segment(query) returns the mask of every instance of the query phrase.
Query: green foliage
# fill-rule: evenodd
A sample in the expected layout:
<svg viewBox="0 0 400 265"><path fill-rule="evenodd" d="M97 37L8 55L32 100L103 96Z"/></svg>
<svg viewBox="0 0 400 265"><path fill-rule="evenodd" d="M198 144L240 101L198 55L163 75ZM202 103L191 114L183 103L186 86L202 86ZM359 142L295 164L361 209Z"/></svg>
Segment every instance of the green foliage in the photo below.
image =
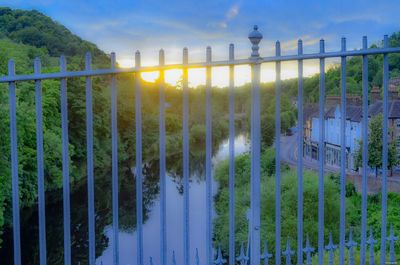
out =
<svg viewBox="0 0 400 265"><path fill-rule="evenodd" d="M261 216L261 230L262 238L268 241L270 249L274 249L275 235L275 200L274 155L273 149L268 149L267 152L263 153L261 162L262 168L261 203L262 207ZM250 205L249 191L250 189L250 159L249 154L245 154L238 157L235 161L235 186L236 206L235 210L236 218L236 246L238 247L242 241L247 241L248 223L246 219L246 212ZM282 239L290 238L294 248L297 235L297 177L295 171L283 167L281 188L282 190L282 206L281 210L282 222ZM229 166L228 162L224 162L216 168L215 177L218 180L220 189L215 199L217 216L214 223L215 227L215 241L222 244L223 249L227 250L229 233L227 224L229 220L228 202L229 198L228 186ZM307 171L303 175L304 203L304 229L309 234L311 242L317 242L318 198L318 179L315 173ZM325 178L325 215L326 241L328 238L328 232L332 231L337 242L339 223L339 193L338 186L332 178ZM347 212L350 213L355 210L352 201L347 200ZM282 242L282 248L285 242ZM353 223L349 220L349 224Z"/></svg>
<svg viewBox="0 0 400 265"><path fill-rule="evenodd" d="M83 40L61 25L37 11L28 11L0 8L0 75L7 75L7 61L14 58L17 74L33 73L32 61L36 56L41 58L44 72L58 72L58 58L62 53L68 57L68 69L76 71L84 67L84 52L91 51L93 59L93 68L109 67L109 57L93 44ZM17 84L17 112L20 194L21 207L29 207L37 203L36 126L33 82L22 82ZM272 243L274 232L275 181L273 177L275 170L274 150L269 147L273 145L275 130L275 90L272 83L261 84L261 117L263 153L262 158L262 236ZM61 162L60 85L58 80L42 81L46 191L58 192L62 185ZM86 176L86 133L85 78L68 79L68 99L70 172L73 191L82 192ZM110 100L109 77L95 77L93 81L94 145L94 159L96 182L109 198L109 174L111 166ZM135 160L135 120L133 75L121 75L117 77L118 95L118 124L119 162L125 175L120 181L121 188L134 190L132 179L128 173ZM7 86L0 85L0 229L11 224L11 192L8 101ZM172 175L180 176L181 171L182 129L182 94L179 86L166 86L166 132L167 164ZM158 133L159 87L157 83L153 84L141 82L142 91L143 121L143 158L146 163L156 163L158 156ZM201 86L189 91L190 107L189 124L192 164L204 159L205 109L205 89ZM249 189L250 163L248 153L236 158L236 191L237 241L247 240L247 222L244 214L249 206ZM295 174L283 165L282 195L283 237L296 237L295 215L297 190ZM220 189L216 199L216 210L219 216L215 221L215 239L227 247L228 162L223 162L216 169L215 178L220 182ZM213 89L212 101L213 133L213 150L228 133L228 89ZM304 178L305 227L314 243L316 238L317 194L317 179L314 173L306 172ZM283 133L295 124L297 112L291 101L297 94L297 79L282 81L281 120ZM251 101L249 84L235 89L236 128L241 132L248 133ZM338 188L334 178L325 178L325 199L327 230L338 231ZM352 93L360 93L360 59L353 58L348 61L348 90ZM348 198L347 210L349 217L348 225L357 225L359 197L349 185L347 192ZM319 96L318 91L319 75L304 79L305 101L316 102ZM327 71L327 94L337 94L340 86L340 72L336 66ZM381 64L382 58L378 56L369 56L370 80L373 84L378 84L382 78ZM379 199L369 201L369 223L378 233L379 217ZM390 55L390 71L395 74L400 73L400 56ZM395 207L389 206L389 220L400 230L400 225L396 223L400 211ZM134 215L121 214L121 228L133 227ZM157 185L145 184L147 194L157 195ZM390 36L391 45L400 46L400 33ZM99 208L108 207L109 200L104 199ZM398 201L398 195L389 194L391 200ZM144 205L149 205L152 197L148 196ZM109 216L101 221L105 221L102 227L109 223ZM134 203L129 207L124 207L132 212ZM84 245L83 240L77 239L78 244ZM120 202L127 204L129 200L124 199ZM101 246L106 243L102 237ZM144 181L155 181L149 178ZM82 207L83 213L87 207Z"/></svg>
<svg viewBox="0 0 400 265"><path fill-rule="evenodd" d="M368 152L368 164L370 167L375 168L376 176L377 178L377 172L379 168L382 168L382 159L383 149L382 140L383 136L382 127L383 118L382 114L378 114L378 115L370 119L369 124ZM390 142L388 149L388 166L390 169L398 164L397 153L395 142ZM356 162L355 160L356 167L362 167L362 142L360 142L359 147L356 154Z"/></svg>
<svg viewBox="0 0 400 265"><path fill-rule="evenodd" d="M5 7L0 7L0 30L1 34L17 43L21 43L46 50L50 56L59 56L63 54L67 56L82 56L89 50L93 55L94 63L99 63L108 64L109 60L106 55L93 44L84 40L73 34L66 28L60 24L54 21L50 18L35 10L30 11L20 10L15 10Z"/></svg>
<svg viewBox="0 0 400 265"><path fill-rule="evenodd" d="M261 231L262 240L267 240L269 249L273 251L275 242L275 204L274 149L268 149L261 157ZM246 212L250 206L249 192L250 188L250 154L244 154L237 157L235 161L235 210L236 240L235 244L238 249L242 241L246 243L248 234L248 222L246 218ZM296 171L283 166L281 185L281 209L282 245L283 249L286 239L290 239L292 248L296 249L297 227L297 187L298 181ZM219 184L219 190L215 198L215 205L217 217L214 221L215 228L214 233L215 244L220 244L226 254L228 247L229 224L229 212L228 208L229 198L229 161L224 161L215 168L215 177ZM304 230L309 236L312 245L316 247L318 232L318 178L315 172L305 171L303 177L303 194L304 198L303 209L304 214L303 219ZM339 175L325 175L324 185L325 229L325 242L328 242L329 232L332 232L334 242L339 242L340 184ZM361 196L356 192L355 187L352 183L346 183L346 232L351 226L354 232L355 241L360 242L361 220ZM380 238L381 226L381 200L380 195L369 195L368 200L367 225L372 229L376 238ZM395 231L400 230L400 194L388 193L388 224L393 224ZM396 243L395 248L396 255L400 255L400 244ZM356 248L355 252L356 261L360 259ZM378 242L376 250L380 247ZM315 256L313 262L317 261Z"/></svg>
<svg viewBox="0 0 400 265"><path fill-rule="evenodd" d="M360 255L360 251L356 248L355 247L354 254L354 264L361 264ZM375 253L374 260L375 264L379 264L380 260L380 252L378 248L375 248ZM334 260L333 264L338 264L340 263L339 258L339 252L336 248L336 250L334 253ZM345 264L349 264L349 253L348 249L345 249ZM318 263L318 255L313 255L312 259L312 263L313 265L317 265ZM324 260L323 264L328 264L329 258L329 253L325 252L324 255ZM367 253L366 258L366 264L371 264L369 255ZM387 255L387 260L389 260L389 255Z"/></svg>
<svg viewBox="0 0 400 265"><path fill-rule="evenodd" d="M68 56L69 68L77 70L82 68L82 55L87 51L92 51L94 58L94 67L100 67L109 61L107 56L92 44L82 40L49 18L36 11L30 11L12 10L8 8L0 8L0 75L6 75L8 71L7 65L10 58L14 60L17 74L28 74L33 72L33 59L37 57L41 58L43 72L51 72L58 71L58 58L54 57L63 54ZM33 82L19 82L17 86L17 119L20 203L21 207L29 207L37 203L36 121L35 116L35 91ZM42 91L45 183L46 191L57 190L62 186L61 161L61 126L60 103L60 82L56 80L47 80L42 82ZM85 177L85 110L83 89L84 85L83 80L71 79L68 83L70 140L70 174L72 182L80 183ZM109 172L110 161L109 106L108 84L107 79L94 79L93 84L94 118L95 140L95 172L96 176ZM9 226L11 222L11 194L10 151L8 90L5 84L0 84L0 91L0 177L1 181L0 192L0 231L3 225ZM72 185L73 190L80 185Z"/></svg>
<svg viewBox="0 0 400 265"><path fill-rule="evenodd" d="M357 95L361 96L362 92L362 61L361 57L351 57L347 59L346 72L346 93L352 95ZM382 86L383 74L382 69L383 59L383 55L372 55L368 57L368 72L369 86L370 90L374 86ZM340 96L341 86L341 70L339 64L332 64L326 72L325 81L326 95ZM304 98L305 102L310 103L318 102L319 96L319 74L315 74L314 76L304 79ZM390 78L396 77L400 77L400 54L389 54L389 62ZM296 78L291 80L286 80L282 82L282 89L287 92L292 97L297 97L297 82ZM392 34L389 38L389 47L396 47L400 46L400 33L398 32ZM382 47L382 43L370 45L371 48L378 47Z"/></svg>
<svg viewBox="0 0 400 265"><path fill-rule="evenodd" d="M107 57L104 53L98 54L95 46L79 39L61 26L35 11L23 11L0 8L0 20L5 22L0 27L3 37L0 41L0 74L7 75L7 64L9 59L14 59L17 74L27 74L33 71L32 62L35 57L41 57L43 72L58 72L58 56L62 53L68 55L68 69L76 71L85 67L82 56L85 51L92 51L94 60L93 68L104 67ZM17 83L17 116L20 193L21 207L31 207L37 203L36 123L35 114L35 91L33 82ZM51 191L59 192L62 185L60 90L60 82L56 80L47 80L42 82L45 162L45 186L47 193ZM72 192L79 190L86 181L86 129L85 78L80 78L68 79L68 101L70 172ZM110 95L108 77L97 77L92 79L93 86L94 162L96 180L108 179L111 168ZM124 171L135 163L135 94L132 86L134 81L132 75L121 75L117 77L118 97L118 115L119 161ZM167 164L172 175L180 176L182 169L181 159L182 147L182 93L179 87L167 86L165 94L168 105L166 109L166 136ZM8 102L7 86L2 85L0 92L0 153L2 157L0 164L1 189L0 194L0 227L11 225L11 191ZM157 83L153 84L141 82L142 89L143 135L143 158L148 164L158 160L159 152L159 116L159 87ZM198 164L204 160L205 117L205 86L189 90L190 109L189 120L191 162ZM213 131L212 143L214 151L221 140L226 138L228 131L228 89L213 89L212 101ZM269 107L262 109L262 122L271 128L263 136L263 146L271 146L274 136L274 108L272 84L262 84L262 103ZM246 85L236 89L236 123L238 131L246 133L249 129L248 117L250 116L250 87ZM295 123L295 115L288 96L282 95L282 115L283 132ZM42 29L44 24L48 29Z"/></svg>

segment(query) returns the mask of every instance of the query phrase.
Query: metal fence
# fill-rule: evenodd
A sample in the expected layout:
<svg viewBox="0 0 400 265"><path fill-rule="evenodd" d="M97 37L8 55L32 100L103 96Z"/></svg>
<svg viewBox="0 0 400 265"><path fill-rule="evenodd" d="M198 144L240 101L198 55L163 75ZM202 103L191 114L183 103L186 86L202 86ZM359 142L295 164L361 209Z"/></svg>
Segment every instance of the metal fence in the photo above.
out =
<svg viewBox="0 0 400 265"><path fill-rule="evenodd" d="M95 208L94 208L92 77L105 75L111 76L111 118L112 118L112 213L113 213L113 264L119 264L118 230L118 141L117 141L117 93L116 92L116 74L133 73L137 77L141 72L160 71L159 158L160 158L160 201L161 201L160 258L161 265L168 265L166 232L166 148L165 148L165 95L164 70L183 68L183 196L184 196L184 265L192 264L189 245L189 94L188 94L188 68L206 68L206 261L196 259L196 264L265 264L273 257L266 247L261 251L260 237L260 140L262 131L260 126L260 70L262 63L276 63L276 87L275 150L276 150L276 227L274 256L277 265L285 259L286 264L291 264L292 256L297 256L297 264L311 264L311 253L318 255L318 264L322 264L325 251L329 253L329 264L333 264L333 253L338 246L340 265L344 263L348 252L350 264L354 264L354 249L357 245L350 230L348 239L346 241L345 184L346 184L345 159L341 159L341 172L340 172L340 240L336 246L331 235L328 243L324 241L324 133L319 133L318 240L315 250L308 239L304 240L305 231L303 231L303 60L318 59L320 64L319 131L324 132L324 109L325 109L325 58L341 58L341 157L345 157L345 138L346 115L346 58L350 56L362 56L362 136L363 141L362 167L362 210L361 220L360 264L366 264L367 246L373 263L375 239L372 232L367 235L368 55L383 54L383 135L388 135L388 78L389 78L388 53L400 53L400 47L388 47L388 37L385 35L382 48L367 48L367 38L363 38L363 48L359 50L346 50L346 39L342 38L340 52L325 52L324 40L321 40L319 53L303 54L302 40L298 42L298 54L282 56L279 41L276 42L276 56L260 57L258 45L263 37L255 25L254 30L248 35L252 45L251 57L245 59L235 59L233 43L229 46L229 60L212 61L211 48L207 47L206 62L188 63L188 48L183 49L183 64L165 64L164 51L160 49L158 66L145 67L140 65L140 53L136 51L134 68L122 69L116 67L116 54L111 54L111 69L91 70L91 55L87 54L85 71L67 72L65 56L60 58L60 73L41 73L40 59L34 61L34 74L16 76L14 62L9 60L7 76L0 77L0 83L9 83L10 132L11 133L12 211L13 212L14 265L21 265L19 191L18 188L18 145L16 124L16 83L21 81L35 81L35 95L36 95L37 170L38 168L39 246L40 264L46 264L45 190L44 190L43 124L41 81L47 79L61 79L62 171L63 173L64 264L71 265L70 180L69 178L67 78L84 77L86 79L87 183L88 183L89 265L95 265ZM220 249L217 250L216 260L212 242L212 123L211 115L211 67L229 66L229 252L224 254L229 257L229 262L224 259ZM298 61L298 207L297 207L297 251L291 250L289 240L284 251L281 249L280 97L281 98L281 61ZM235 100L234 67L238 65L251 65L251 211L249 233L250 233L250 251L246 254L242 245L240 253L235 253L235 187L234 136L234 102ZM142 120L140 78L135 78L137 264L148 263L143 260L143 225L142 206ZM395 265L394 244L397 239L392 228L387 234L387 175L388 175L388 137L383 137L381 264L385 264L389 244L389 262Z"/></svg>

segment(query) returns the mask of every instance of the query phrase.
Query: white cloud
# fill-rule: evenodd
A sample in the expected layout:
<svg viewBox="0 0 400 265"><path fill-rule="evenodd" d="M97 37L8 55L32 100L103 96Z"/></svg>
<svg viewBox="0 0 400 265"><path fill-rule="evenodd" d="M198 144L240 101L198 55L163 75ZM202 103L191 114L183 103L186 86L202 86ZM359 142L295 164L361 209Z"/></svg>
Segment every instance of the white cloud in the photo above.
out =
<svg viewBox="0 0 400 265"><path fill-rule="evenodd" d="M239 10L240 8L238 4L236 4L234 5L230 8L226 14L226 20L230 20L234 18L239 14Z"/></svg>
<svg viewBox="0 0 400 265"><path fill-rule="evenodd" d="M217 28L225 29L227 28L230 21L237 17L240 11L240 5L238 4L234 4L229 8L225 14L224 19L221 21L216 22L212 22L208 24L209 26Z"/></svg>
<svg viewBox="0 0 400 265"><path fill-rule="evenodd" d="M284 50L295 50L297 47L298 43L298 39L292 39L284 42L282 42L281 47ZM303 44L303 46L313 45L319 42L320 40L320 38L316 38L309 35L305 35L300 38L302 40Z"/></svg>

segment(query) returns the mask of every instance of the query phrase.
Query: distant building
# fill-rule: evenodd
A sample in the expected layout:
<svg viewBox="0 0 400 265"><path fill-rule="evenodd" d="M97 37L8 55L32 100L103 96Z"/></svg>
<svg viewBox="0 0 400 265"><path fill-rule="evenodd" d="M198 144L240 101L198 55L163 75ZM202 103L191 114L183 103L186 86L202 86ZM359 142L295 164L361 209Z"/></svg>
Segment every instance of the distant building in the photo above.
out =
<svg viewBox="0 0 400 265"><path fill-rule="evenodd" d="M334 166L340 166L341 143L340 134L340 130L341 116L340 105L336 105L329 108L327 112L325 112L324 122L325 128L324 142L325 154L325 163ZM346 162L347 168L355 169L354 155L358 149L360 138L361 140L362 116L362 110L361 106L346 105L346 129L345 133L346 147ZM318 148L319 144L319 136L320 132L319 127L319 118L318 113L313 113L306 122L304 142L304 155L309 158L317 160L319 156Z"/></svg>
<svg viewBox="0 0 400 265"><path fill-rule="evenodd" d="M325 158L325 163L329 165L340 167L340 155L341 151L340 132L341 113L339 96L327 96L325 104L326 106L324 118L325 132L324 138ZM361 138L362 120L362 102L360 96L347 95L346 102L346 128L345 132L346 146L346 168L356 170L355 165L355 156L358 149ZM307 105L304 109L304 157L315 160L319 159L319 112L318 105ZM400 77L389 79L389 111L388 115L389 123L390 141L395 141L400 160L400 97L399 93L400 83ZM382 113L382 91L380 87L374 86L370 93L370 100L368 114L370 118Z"/></svg>
<svg viewBox="0 0 400 265"><path fill-rule="evenodd" d="M325 133L324 137L325 159L325 163L329 165L340 167L341 141L340 137L341 111L339 103L327 100L327 110L324 117ZM355 166L355 156L358 149L361 138L362 122L362 108L361 104L352 105L348 104L346 107L346 128L345 133L346 147L346 169L357 170ZM304 141L304 157L315 160L319 159L319 115L318 108L315 106L305 106ZM390 141L395 141L397 146L398 154L400 154L400 99L397 97L393 97L393 93L389 102L389 114L388 112L389 123ZM369 106L369 118L373 117L382 112L382 101L378 99ZM356 99L353 104L358 101Z"/></svg>

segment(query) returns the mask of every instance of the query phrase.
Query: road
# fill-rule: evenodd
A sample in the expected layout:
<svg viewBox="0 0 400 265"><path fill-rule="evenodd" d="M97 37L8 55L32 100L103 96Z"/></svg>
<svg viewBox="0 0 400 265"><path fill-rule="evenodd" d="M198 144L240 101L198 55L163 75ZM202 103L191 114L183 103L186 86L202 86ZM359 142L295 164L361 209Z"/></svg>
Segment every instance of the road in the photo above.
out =
<svg viewBox="0 0 400 265"><path fill-rule="evenodd" d="M291 136L287 136L281 135L281 160L289 164L290 165L297 166L298 148L297 138L299 134L295 133ZM319 162L315 160L311 160L310 158L303 158L303 165L305 169L310 169L318 171L319 167ZM325 165L325 172L338 173L340 172L340 169L341 168L329 165ZM346 173L352 175L357 173L350 171Z"/></svg>
<svg viewBox="0 0 400 265"><path fill-rule="evenodd" d="M296 133L290 136L281 135L281 161L295 167L297 166L298 148L297 138L298 134ZM361 191L361 187L362 179L361 175L357 172L348 170L346 176L347 180L352 182L356 187L357 191ZM380 192L381 184L381 177L376 178L373 176L369 176L368 181L368 193L375 193ZM388 177L388 191L400 193L400 176L395 176L393 177ZM318 172L319 168L319 162L308 158L303 158L303 165L304 169L312 170ZM329 165L325 165L324 170L327 173L340 173L340 167L336 167Z"/></svg>

